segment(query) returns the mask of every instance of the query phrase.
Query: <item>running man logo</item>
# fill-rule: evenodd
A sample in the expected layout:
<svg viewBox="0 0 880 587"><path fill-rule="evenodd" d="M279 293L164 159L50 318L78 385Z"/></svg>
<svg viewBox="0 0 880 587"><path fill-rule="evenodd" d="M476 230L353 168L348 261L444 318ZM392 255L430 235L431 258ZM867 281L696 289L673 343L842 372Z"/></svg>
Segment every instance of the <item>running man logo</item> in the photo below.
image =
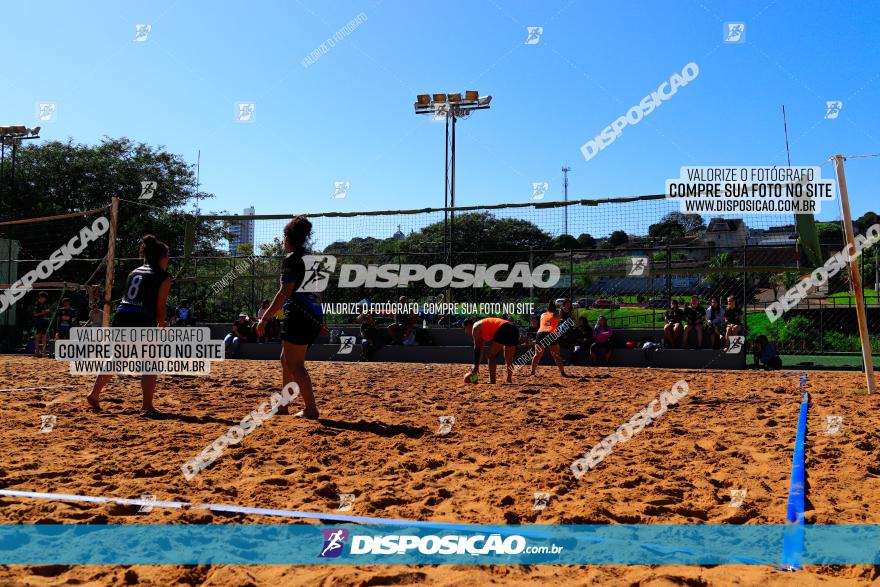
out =
<svg viewBox="0 0 880 587"><path fill-rule="evenodd" d="M157 181L141 181L141 193L139 197L140 200L151 199L154 195L157 185Z"/></svg>
<svg viewBox="0 0 880 587"><path fill-rule="evenodd" d="M534 27L527 27L527 38L524 44L529 45L534 45L538 44L543 33L543 27L539 26Z"/></svg>
<svg viewBox="0 0 880 587"><path fill-rule="evenodd" d="M356 340L356 336L339 336L340 347L336 354L351 354L355 344Z"/></svg>
<svg viewBox="0 0 880 587"><path fill-rule="evenodd" d="M842 101L826 101L826 113L824 117L826 120L830 120L837 119L843 106Z"/></svg>
<svg viewBox="0 0 880 587"><path fill-rule="evenodd" d="M155 495L151 494L142 494L141 497L142 502L139 509L137 513L149 513L153 511L154 505L157 501Z"/></svg>
<svg viewBox="0 0 880 587"><path fill-rule="evenodd" d="M42 433L46 433L51 432L54 428L57 422L57 415L40 415L41 421L39 432Z"/></svg>
<svg viewBox="0 0 880 587"><path fill-rule="evenodd" d="M438 435L446 435L451 432L455 422L455 417L450 415L445 416L440 416L439 419L440 424L439 428L437 432Z"/></svg>
<svg viewBox="0 0 880 587"><path fill-rule="evenodd" d="M835 435L840 433L842 428L843 422L843 416L835 415L826 415L825 430L825 435Z"/></svg>
<svg viewBox="0 0 880 587"><path fill-rule="evenodd" d="M334 181L334 192L332 198L338 199L342 199L346 197L348 191L351 185L349 181Z"/></svg>
<svg viewBox="0 0 880 587"><path fill-rule="evenodd" d="M37 119L41 122L55 122L57 108L55 102L43 102L37 104Z"/></svg>
<svg viewBox="0 0 880 587"><path fill-rule="evenodd" d="M250 123L255 122L255 103L240 103L236 103L235 121L241 123Z"/></svg>
<svg viewBox="0 0 880 587"><path fill-rule="evenodd" d="M324 539L321 553L319 554L319 558L334 558L338 557L342 554L344 545L349 537L349 531L344 529L331 529L322 529Z"/></svg>
<svg viewBox="0 0 880 587"><path fill-rule="evenodd" d="M338 511L342 512L351 511L356 498L355 494L347 493L342 494L338 494L339 504Z"/></svg>
<svg viewBox="0 0 880 587"><path fill-rule="evenodd" d="M537 200L543 199L549 190L549 182L532 182L532 199Z"/></svg>
<svg viewBox="0 0 880 587"><path fill-rule="evenodd" d="M747 490L743 489L730 489L730 500L729 507L734 508L738 508L742 506Z"/></svg>
<svg viewBox="0 0 880 587"><path fill-rule="evenodd" d="M630 257L630 264L627 275L639 277L646 274L648 267L648 257Z"/></svg>
<svg viewBox="0 0 880 587"><path fill-rule="evenodd" d="M727 354L737 354L742 352L745 336L730 336L730 342L729 346L727 350Z"/></svg>
<svg viewBox="0 0 880 587"><path fill-rule="evenodd" d="M136 32L134 42L146 42L151 31L151 24L136 24L135 26Z"/></svg>
<svg viewBox="0 0 880 587"><path fill-rule="evenodd" d="M434 109L435 111L432 120L435 122L441 122L446 120L451 113L451 105L448 103L439 103L434 105Z"/></svg>
<svg viewBox="0 0 880 587"><path fill-rule="evenodd" d="M549 493L543 492L536 492L533 494L534 500L533 507L533 511L541 511L545 509L549 503L551 497Z"/></svg>
<svg viewBox="0 0 880 587"><path fill-rule="evenodd" d="M301 292L321 292L325 290L329 282L329 277L335 269L336 265L336 258L331 255L304 255L303 259L306 269L305 276L298 290Z"/></svg>
<svg viewBox="0 0 880 587"><path fill-rule="evenodd" d="M745 24L740 22L729 22L724 24L724 42L728 44L737 44L745 42Z"/></svg>

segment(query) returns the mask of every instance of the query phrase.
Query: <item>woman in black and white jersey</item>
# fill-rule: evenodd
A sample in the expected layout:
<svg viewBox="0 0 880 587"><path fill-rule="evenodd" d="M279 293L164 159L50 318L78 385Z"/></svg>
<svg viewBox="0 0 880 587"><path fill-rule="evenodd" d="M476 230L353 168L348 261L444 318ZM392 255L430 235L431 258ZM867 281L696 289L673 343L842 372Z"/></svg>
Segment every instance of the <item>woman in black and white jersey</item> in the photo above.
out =
<svg viewBox="0 0 880 587"><path fill-rule="evenodd" d="M309 374L305 367L305 355L310 345L324 331L323 310L315 294L298 290L316 280L326 279L327 275L321 275L318 267L307 273L303 258L306 243L311 235L312 225L305 216L296 216L284 228L284 246L287 254L282 264L280 287L268 309L264 312L256 328L257 337L262 337L272 316L283 306L284 316L280 337L283 345L281 355L283 387L292 381L298 385L306 408L296 415L311 419L317 419L319 415ZM280 406L278 414L288 414L287 406Z"/></svg>
<svg viewBox="0 0 880 587"><path fill-rule="evenodd" d="M144 264L133 271L127 277L124 296L118 307L111 326L118 327L166 327L166 300L172 284L171 276L166 270L169 262L167 245L160 241L154 235L144 235L139 251L144 260ZM157 379L157 375L141 375L141 382L143 398L142 412L144 416L153 417L160 415L153 406L153 399ZM100 392L113 375L98 375L90 394L86 398L89 405L96 410L100 409Z"/></svg>

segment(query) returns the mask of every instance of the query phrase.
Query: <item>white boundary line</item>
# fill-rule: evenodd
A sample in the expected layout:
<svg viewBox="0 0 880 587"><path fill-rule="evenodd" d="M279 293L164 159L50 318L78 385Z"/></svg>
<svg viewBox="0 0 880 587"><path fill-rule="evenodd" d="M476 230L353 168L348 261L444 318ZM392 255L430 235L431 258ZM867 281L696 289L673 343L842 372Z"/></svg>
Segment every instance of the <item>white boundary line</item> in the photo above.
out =
<svg viewBox="0 0 880 587"><path fill-rule="evenodd" d="M291 518L326 520L383 525L398 525L421 526L435 528L454 528L463 529L472 528L480 525L421 521L415 520L352 516L327 513L306 512L216 504L203 504L197 505L187 502L171 502L96 496L89 496L70 494L35 492L4 489L0 491L0 496L19 497L63 501L98 503L116 503L124 505L131 505L161 507L180 509L207 510L217 512L251 514Z"/></svg>

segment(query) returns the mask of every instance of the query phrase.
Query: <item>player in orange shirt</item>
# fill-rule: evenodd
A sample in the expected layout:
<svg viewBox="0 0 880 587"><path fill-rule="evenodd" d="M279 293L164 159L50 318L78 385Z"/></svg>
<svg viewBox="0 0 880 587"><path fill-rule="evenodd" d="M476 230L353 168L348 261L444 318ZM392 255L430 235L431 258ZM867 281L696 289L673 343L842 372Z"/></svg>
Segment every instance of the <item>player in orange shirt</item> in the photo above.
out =
<svg viewBox="0 0 880 587"><path fill-rule="evenodd" d="M534 355L531 365L531 374L534 375L537 367L543 355L545 347L549 346L551 354L563 378L567 376L564 370L564 365L561 359L559 352L558 338L559 318L556 314L557 307L553 301L547 303L547 311L541 315L539 329L536 337ZM544 340L549 338L549 342Z"/></svg>
<svg viewBox="0 0 880 587"><path fill-rule="evenodd" d="M474 367L464 378L465 382L476 382L485 343L491 343L488 356L488 365L491 384L496 382L496 356L503 348L505 364L507 371L506 382L512 383L513 363L516 348L519 342L519 330L512 322L499 318L490 317L476 321L469 319L464 322L464 331L473 337L474 345Z"/></svg>

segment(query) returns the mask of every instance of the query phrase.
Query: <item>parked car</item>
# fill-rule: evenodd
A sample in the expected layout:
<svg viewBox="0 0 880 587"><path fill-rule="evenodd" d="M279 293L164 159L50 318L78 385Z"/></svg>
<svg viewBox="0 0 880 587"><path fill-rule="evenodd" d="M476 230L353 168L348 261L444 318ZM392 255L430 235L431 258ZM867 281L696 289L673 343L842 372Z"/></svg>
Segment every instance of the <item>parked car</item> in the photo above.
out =
<svg viewBox="0 0 880 587"><path fill-rule="evenodd" d="M666 308L669 304L665 298L653 298L645 301L645 307L650 308Z"/></svg>
<svg viewBox="0 0 880 587"><path fill-rule="evenodd" d="M618 309L620 306L609 299L597 299L592 305L593 308L598 309Z"/></svg>
<svg viewBox="0 0 880 587"><path fill-rule="evenodd" d="M588 298L581 298L577 300L576 304L578 308L588 308L592 306L595 300Z"/></svg>

